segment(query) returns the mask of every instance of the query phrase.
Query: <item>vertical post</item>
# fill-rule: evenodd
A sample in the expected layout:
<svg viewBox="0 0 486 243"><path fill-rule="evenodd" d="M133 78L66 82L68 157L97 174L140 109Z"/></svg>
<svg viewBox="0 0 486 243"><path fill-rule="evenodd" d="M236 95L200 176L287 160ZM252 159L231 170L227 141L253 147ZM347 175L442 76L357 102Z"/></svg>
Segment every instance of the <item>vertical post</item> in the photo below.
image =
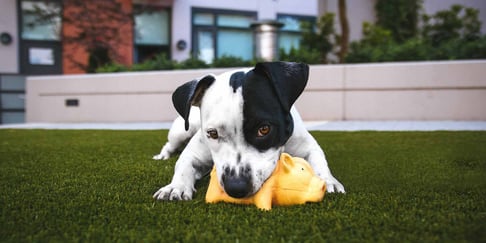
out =
<svg viewBox="0 0 486 243"><path fill-rule="evenodd" d="M255 33L255 57L258 59L262 59L266 61L270 61L278 59L278 53L277 32L284 24L280 22L273 20L263 20L252 23L250 26Z"/></svg>

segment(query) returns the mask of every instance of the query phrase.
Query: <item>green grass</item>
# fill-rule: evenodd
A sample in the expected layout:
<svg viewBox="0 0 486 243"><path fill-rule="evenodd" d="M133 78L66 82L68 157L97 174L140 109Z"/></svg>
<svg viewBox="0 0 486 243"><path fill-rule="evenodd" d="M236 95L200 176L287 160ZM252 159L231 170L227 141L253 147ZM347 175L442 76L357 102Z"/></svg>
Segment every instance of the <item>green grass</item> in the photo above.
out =
<svg viewBox="0 0 486 243"><path fill-rule="evenodd" d="M0 130L0 242L50 241L69 242L77 241L104 242L120 241L215 242L349 242L377 241L398 242L447 242L451 241L486 242L486 132L318 132L312 133L325 149L333 173L346 187L346 195L327 194L322 202L290 207L275 207L269 212L263 212L252 206L225 204L208 205L203 201L208 179L204 179L196 185L195 199L187 202L154 202L151 196L161 186L170 181L175 161L152 161L151 156L157 152L165 141L166 131L98 131Z"/></svg>

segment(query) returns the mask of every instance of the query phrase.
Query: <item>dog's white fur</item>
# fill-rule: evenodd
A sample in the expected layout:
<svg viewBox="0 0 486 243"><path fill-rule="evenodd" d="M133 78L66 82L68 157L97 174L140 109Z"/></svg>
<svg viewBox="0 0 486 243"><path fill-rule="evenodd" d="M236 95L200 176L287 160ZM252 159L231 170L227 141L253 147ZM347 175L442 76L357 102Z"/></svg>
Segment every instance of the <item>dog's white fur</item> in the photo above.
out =
<svg viewBox="0 0 486 243"><path fill-rule="evenodd" d="M345 192L343 185L333 177L327 163L323 150L309 132L305 129L302 119L295 108L291 109L294 125L293 133L284 146L261 151L246 143L243 134L243 98L241 94L241 88L234 92L228 84L229 77L234 72L229 72L216 76L216 81L208 88L201 101L201 110L197 107L192 107L189 118L189 130L185 131L183 118L179 117L175 120L168 134L168 141L163 147L159 155L154 155L153 159L167 159L180 150L188 143L177 161L173 178L171 183L161 188L154 194L154 198L161 200L191 200L195 190L194 185L196 181L206 174L213 164L216 166L218 176L220 182L224 168L238 166L235 161L240 161L251 166L253 194L257 191L274 170L276 162L282 152L287 152L293 156L305 158L311 165L318 176L325 180L328 192ZM206 135L207 129L217 129L219 136L217 140Z"/></svg>

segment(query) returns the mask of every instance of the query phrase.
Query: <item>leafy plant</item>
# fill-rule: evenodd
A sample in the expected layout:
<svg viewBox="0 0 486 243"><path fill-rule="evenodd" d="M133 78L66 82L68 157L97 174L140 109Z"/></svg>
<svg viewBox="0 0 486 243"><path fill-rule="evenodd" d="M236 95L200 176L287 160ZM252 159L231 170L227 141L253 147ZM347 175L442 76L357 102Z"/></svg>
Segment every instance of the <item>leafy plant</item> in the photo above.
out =
<svg viewBox="0 0 486 243"><path fill-rule="evenodd" d="M206 68L211 67L203 61L199 59L191 57L191 58L185 60L177 64L176 65L176 69L195 69Z"/></svg>
<svg viewBox="0 0 486 243"><path fill-rule="evenodd" d="M401 43L417 36L419 32L418 23L420 19L419 12L422 4L422 0L378 0L375 5L375 8L377 19L376 25L388 30L389 30L394 41Z"/></svg>
<svg viewBox="0 0 486 243"><path fill-rule="evenodd" d="M309 64L316 64L321 63L321 55L319 52L315 51L310 51L306 49L297 49L293 47L291 47L291 49L287 52L283 49L279 49L279 59L283 61L288 61L301 62Z"/></svg>
<svg viewBox="0 0 486 243"><path fill-rule="evenodd" d="M481 35L480 31L481 27L481 23L478 18L479 10L458 5L454 5L448 10L440 11L431 16L427 15L423 15L422 20L423 18L424 26L422 32L423 38L430 42L433 46L437 46L453 40L460 39L467 41L474 41L480 39Z"/></svg>
<svg viewBox="0 0 486 243"><path fill-rule="evenodd" d="M166 70L183 69L195 69L215 67L240 67L253 66L257 62L262 60L246 61L238 57L230 56L224 56L217 59L210 65L199 59L195 58L190 58L185 60L181 62L178 62L169 58L163 53L155 56L153 59L147 60L141 63L134 64L130 67L125 66L118 63L110 63L106 65L102 66L95 71L99 73L112 72L137 71Z"/></svg>
<svg viewBox="0 0 486 243"><path fill-rule="evenodd" d="M362 40L351 43L350 53L346 56L346 62L354 63L361 62L407 61L426 60L443 60L466 59L473 59L486 58L486 36L482 36L480 32L481 23L478 18L478 10L457 5L453 5L449 10L440 11L431 16L423 15L423 28L420 30L421 34L400 42L393 38L393 31L380 26L367 23L363 23L363 36Z"/></svg>
<svg viewBox="0 0 486 243"><path fill-rule="evenodd" d="M241 58L234 56L224 55L220 57L215 59L212 64L213 67L240 67L251 66L251 61L246 61Z"/></svg>

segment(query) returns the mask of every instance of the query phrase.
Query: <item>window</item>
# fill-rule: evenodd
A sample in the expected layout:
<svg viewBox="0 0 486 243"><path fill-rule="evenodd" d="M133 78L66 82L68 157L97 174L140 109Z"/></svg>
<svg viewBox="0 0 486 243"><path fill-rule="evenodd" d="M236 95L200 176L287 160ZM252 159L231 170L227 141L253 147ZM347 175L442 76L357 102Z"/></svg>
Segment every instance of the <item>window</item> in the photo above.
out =
<svg viewBox="0 0 486 243"><path fill-rule="evenodd" d="M304 29L302 25L308 24L306 25L314 26L317 18L310 16L280 15L277 16L277 20L285 24L280 30L278 43L279 49L283 49L285 52L289 52L291 48L298 49L300 46L300 42L302 38L302 33Z"/></svg>
<svg viewBox="0 0 486 243"><path fill-rule="evenodd" d="M25 77L20 75L0 75L0 124L17 123L21 123L25 122Z"/></svg>
<svg viewBox="0 0 486 243"><path fill-rule="evenodd" d="M61 6L60 2L54 1L21 1L21 15L22 21L21 36L23 40L33 40L56 41L60 41L61 23Z"/></svg>
<svg viewBox="0 0 486 243"><path fill-rule="evenodd" d="M18 0L19 28L19 44L20 72L23 74L57 74L62 73L62 63L61 59L62 55L61 37L62 25L62 4L61 0L51 0L47 1L39 0Z"/></svg>
<svg viewBox="0 0 486 243"><path fill-rule="evenodd" d="M170 50L170 11L166 8L147 5L136 5L134 15L134 35L135 51L134 56L135 62L142 62L145 60L152 58L159 53L165 53L169 59Z"/></svg>
<svg viewBox="0 0 486 243"><path fill-rule="evenodd" d="M253 59L253 33L250 27L251 22L256 19L256 14L251 12L243 12L225 11L202 9L193 9L193 51L194 56L208 63L212 63L215 58L219 58L223 56L232 56L241 58L245 60L249 60Z"/></svg>

